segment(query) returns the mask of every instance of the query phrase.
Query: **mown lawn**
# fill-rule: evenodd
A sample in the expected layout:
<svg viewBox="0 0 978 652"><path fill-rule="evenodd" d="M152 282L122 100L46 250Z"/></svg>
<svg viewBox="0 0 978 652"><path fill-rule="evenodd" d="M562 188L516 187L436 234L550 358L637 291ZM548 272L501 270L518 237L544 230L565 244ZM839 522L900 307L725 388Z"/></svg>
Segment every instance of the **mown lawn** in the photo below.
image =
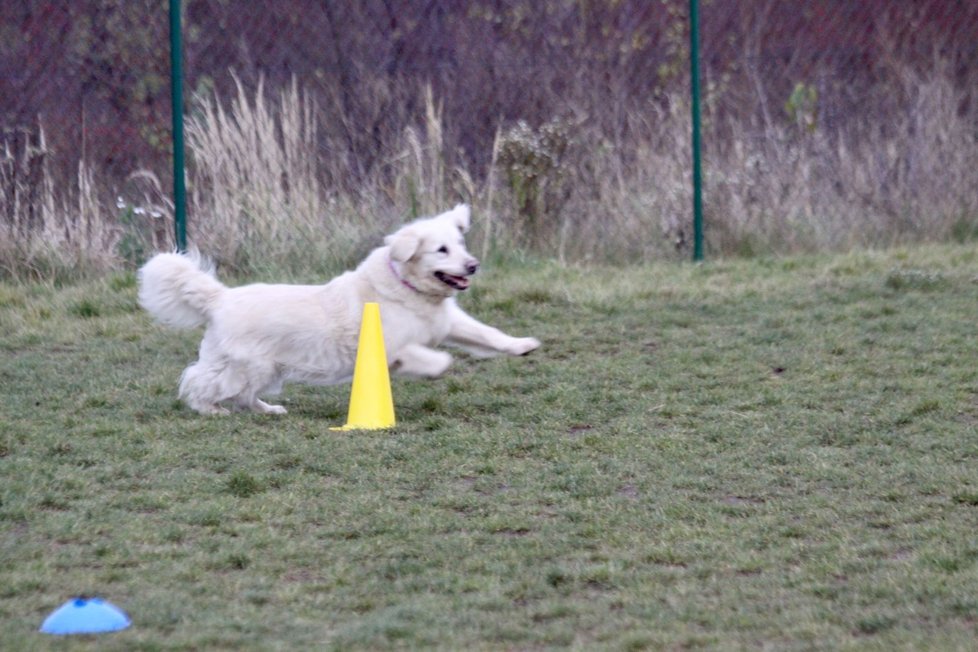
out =
<svg viewBox="0 0 978 652"><path fill-rule="evenodd" d="M529 263L491 266L462 301L471 313L516 335L535 334L545 347L526 359L461 360L440 381L393 381L398 427L384 432L331 432L345 419L348 387L286 389L287 416L198 417L174 400L179 372L194 356L199 334L165 331L138 310L131 274L63 287L0 284L0 649L548 649L971 649L978 635L978 256L973 246L931 247L840 256L595 269ZM65 639L36 633L45 615L75 595L98 595L127 610L134 625L121 633Z"/></svg>

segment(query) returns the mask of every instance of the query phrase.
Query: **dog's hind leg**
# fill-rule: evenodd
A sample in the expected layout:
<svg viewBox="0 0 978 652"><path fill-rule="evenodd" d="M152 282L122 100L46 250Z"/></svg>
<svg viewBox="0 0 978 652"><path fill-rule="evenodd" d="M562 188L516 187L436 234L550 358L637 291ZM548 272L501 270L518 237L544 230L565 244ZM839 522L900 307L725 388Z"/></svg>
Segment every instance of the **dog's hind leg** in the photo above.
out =
<svg viewBox="0 0 978 652"><path fill-rule="evenodd" d="M270 404L265 402L260 399L256 398L250 406L253 411L265 414L282 415L287 414L287 410L283 406Z"/></svg>
<svg viewBox="0 0 978 652"><path fill-rule="evenodd" d="M186 368L182 375L179 390L179 396L190 408L201 414L210 415L227 415L229 411L219 405L221 398L214 390L218 387L217 380L218 372L198 361L198 362Z"/></svg>
<svg viewBox="0 0 978 652"><path fill-rule="evenodd" d="M198 413L204 415L209 415L224 416L230 414L230 410L219 405L206 403L199 403L188 401L188 405Z"/></svg>
<svg viewBox="0 0 978 652"><path fill-rule="evenodd" d="M251 411L262 414L282 415L287 414L287 409L280 405L270 404L253 395L251 396L240 395L234 398L236 405L242 409Z"/></svg>
<svg viewBox="0 0 978 652"><path fill-rule="evenodd" d="M243 362L236 364L234 377L243 383L241 389L234 397L234 401L239 408L262 414L284 415L288 412L283 406L270 404L260 399L258 395L267 394L276 394L281 391L282 381L273 364L263 365L253 362Z"/></svg>

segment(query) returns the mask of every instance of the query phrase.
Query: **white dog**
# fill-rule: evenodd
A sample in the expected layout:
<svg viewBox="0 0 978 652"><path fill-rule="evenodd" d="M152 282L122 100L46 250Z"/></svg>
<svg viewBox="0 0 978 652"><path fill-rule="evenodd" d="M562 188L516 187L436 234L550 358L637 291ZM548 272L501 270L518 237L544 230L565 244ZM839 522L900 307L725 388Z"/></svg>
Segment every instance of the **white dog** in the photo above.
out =
<svg viewBox="0 0 978 652"><path fill-rule="evenodd" d="M438 377L450 366L452 355L431 348L443 343L452 344L483 357L500 353L523 355L541 346L537 338L514 338L469 316L455 303L454 294L467 288L480 263L466 250L463 236L469 225L469 208L461 204L447 213L407 224L385 239L385 245L374 250L358 267L321 286L255 284L230 289L219 282L198 256L167 253L156 255L140 269L139 303L161 323L181 329L207 325L196 362L183 371L178 394L192 409L204 414L226 414L225 402L262 413L285 414L285 408L264 402L258 397L278 393L286 381L325 385L349 381L353 374L363 303L379 302L387 361L395 373L426 377Z"/></svg>

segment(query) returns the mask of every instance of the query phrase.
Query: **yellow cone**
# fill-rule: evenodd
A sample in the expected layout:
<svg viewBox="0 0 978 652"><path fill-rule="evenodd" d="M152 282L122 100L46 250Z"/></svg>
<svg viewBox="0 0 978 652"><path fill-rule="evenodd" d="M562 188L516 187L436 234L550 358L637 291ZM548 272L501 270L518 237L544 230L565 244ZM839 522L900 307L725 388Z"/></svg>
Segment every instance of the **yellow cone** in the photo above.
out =
<svg viewBox="0 0 978 652"><path fill-rule="evenodd" d="M348 415L347 424L332 430L384 429L395 425L394 409L380 316L379 305L371 302L364 305Z"/></svg>

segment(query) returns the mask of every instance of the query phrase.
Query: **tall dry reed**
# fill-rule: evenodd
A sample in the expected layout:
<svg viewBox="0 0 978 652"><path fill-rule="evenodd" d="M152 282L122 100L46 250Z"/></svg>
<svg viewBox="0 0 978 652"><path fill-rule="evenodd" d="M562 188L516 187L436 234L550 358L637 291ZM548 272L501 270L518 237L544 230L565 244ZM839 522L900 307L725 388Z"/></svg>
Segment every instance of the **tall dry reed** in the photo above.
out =
<svg viewBox="0 0 978 652"><path fill-rule="evenodd" d="M243 275L314 276L352 265L398 223L466 201L474 206L472 249L483 254L519 251L570 262L627 262L688 258L691 244L690 131L685 97L663 97L628 116L628 129L614 136L600 131L585 117L558 119L543 125L514 125L498 130L487 169L470 169L455 149L450 120L430 88L423 89L419 118L376 157L383 163L349 172L357 163L321 144L320 127L328 116L296 81L274 94L260 85L252 96L240 84L231 99L200 97L187 121L190 242L229 270ZM829 129L816 119L801 124L771 110L759 124L719 119L720 112L708 113L704 133L706 229L708 256L773 254L884 246L922 240L978 238L978 140L975 136L978 110L939 68L927 74L906 70L895 107L884 120L862 115ZM0 275L19 277L50 277L74 268L97 271L137 263L154 249L172 247L172 210L152 172L136 173L129 186L141 181L148 191L100 187L98 175L82 160L71 182L56 182L47 168L41 139L0 150ZM356 116L339 116L353 127Z"/></svg>
<svg viewBox="0 0 978 652"><path fill-rule="evenodd" d="M39 128L34 134L19 134L0 142L0 277L23 279L70 278L79 274L98 273L114 267L118 262L114 252L120 231L106 213L106 204L99 195L94 171L83 160L77 161L76 177L63 181L54 179L48 163L49 155L43 128Z"/></svg>

